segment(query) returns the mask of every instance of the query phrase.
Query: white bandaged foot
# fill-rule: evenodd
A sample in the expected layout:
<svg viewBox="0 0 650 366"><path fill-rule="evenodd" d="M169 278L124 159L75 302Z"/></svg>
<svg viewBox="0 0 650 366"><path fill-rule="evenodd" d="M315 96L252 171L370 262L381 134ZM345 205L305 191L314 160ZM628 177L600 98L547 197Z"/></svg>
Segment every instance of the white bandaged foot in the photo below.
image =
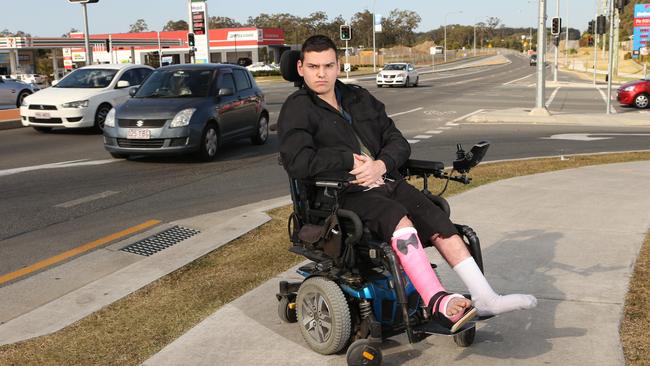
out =
<svg viewBox="0 0 650 366"><path fill-rule="evenodd" d="M537 304L537 299L531 295L522 294L500 295L495 292L489 284L472 257L468 257L455 266L453 268L467 287L472 297L473 306L477 309L480 316L495 315L515 310L520 310L534 308Z"/></svg>

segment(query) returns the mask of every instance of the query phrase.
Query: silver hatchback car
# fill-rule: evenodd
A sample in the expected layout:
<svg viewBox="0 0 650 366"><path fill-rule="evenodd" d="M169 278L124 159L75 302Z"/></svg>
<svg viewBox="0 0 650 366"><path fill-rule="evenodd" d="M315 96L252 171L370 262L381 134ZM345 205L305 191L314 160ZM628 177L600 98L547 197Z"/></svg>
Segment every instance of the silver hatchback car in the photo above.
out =
<svg viewBox="0 0 650 366"><path fill-rule="evenodd" d="M141 86L130 90L132 98L108 112L103 129L105 149L115 158L126 158L130 155L161 155L194 153L200 160L209 161L214 159L220 146L227 141L248 138L255 144L264 144L268 137L269 115L263 94L248 70L237 65L221 64L183 64L162 67L154 71Z"/></svg>

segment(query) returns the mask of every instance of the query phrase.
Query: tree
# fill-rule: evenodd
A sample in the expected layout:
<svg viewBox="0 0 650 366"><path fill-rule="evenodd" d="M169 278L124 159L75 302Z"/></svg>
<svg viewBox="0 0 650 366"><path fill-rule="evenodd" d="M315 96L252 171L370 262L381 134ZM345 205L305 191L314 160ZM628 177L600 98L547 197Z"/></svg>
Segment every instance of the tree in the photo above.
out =
<svg viewBox="0 0 650 366"><path fill-rule="evenodd" d="M12 32L5 28L4 30L0 31L0 36L3 37L31 37L31 34L27 33L23 31L19 30L16 32Z"/></svg>
<svg viewBox="0 0 650 366"><path fill-rule="evenodd" d="M74 28L72 28L66 33L61 35L61 37L66 38L70 38L70 34L73 33L79 32L79 30L73 27Z"/></svg>
<svg viewBox="0 0 650 366"><path fill-rule="evenodd" d="M358 12L353 16L351 24L353 31L353 37L352 41L354 45L363 45L367 47L372 47L373 17L371 12L367 10L362 12Z"/></svg>
<svg viewBox="0 0 650 366"><path fill-rule="evenodd" d="M210 29L227 28L235 28L242 27L242 24L228 17L221 17L211 16L208 23Z"/></svg>
<svg viewBox="0 0 650 366"><path fill-rule="evenodd" d="M165 25L162 30L163 31L175 31L188 30L189 28L188 24L186 21L182 20L175 21L169 20Z"/></svg>
<svg viewBox="0 0 650 366"><path fill-rule="evenodd" d="M415 11L394 9L390 13L388 19L382 22L382 26L385 27L384 33L385 41L385 46L396 45L412 46L415 42L415 35L414 31L418 26L421 21L421 18Z"/></svg>
<svg viewBox="0 0 650 366"><path fill-rule="evenodd" d="M135 23L130 25L130 28L129 33L137 33L144 32L148 31L148 26L145 21L144 19L137 19Z"/></svg>

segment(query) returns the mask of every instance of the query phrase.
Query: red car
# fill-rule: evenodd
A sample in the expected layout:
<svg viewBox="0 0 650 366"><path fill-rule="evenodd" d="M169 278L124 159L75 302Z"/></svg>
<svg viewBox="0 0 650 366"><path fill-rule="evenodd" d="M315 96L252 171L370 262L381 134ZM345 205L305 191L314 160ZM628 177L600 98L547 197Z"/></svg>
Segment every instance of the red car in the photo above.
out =
<svg viewBox="0 0 650 366"><path fill-rule="evenodd" d="M648 107L650 103L650 79L643 79L624 84L617 90L617 101L622 105L633 105L638 108L642 109Z"/></svg>

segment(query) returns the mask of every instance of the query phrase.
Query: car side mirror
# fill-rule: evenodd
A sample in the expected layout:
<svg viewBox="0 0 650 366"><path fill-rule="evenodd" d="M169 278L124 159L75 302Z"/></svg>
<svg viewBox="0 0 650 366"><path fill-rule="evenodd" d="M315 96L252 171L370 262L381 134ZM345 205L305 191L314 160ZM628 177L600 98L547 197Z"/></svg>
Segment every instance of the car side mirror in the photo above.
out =
<svg viewBox="0 0 650 366"><path fill-rule="evenodd" d="M57 79L55 81L54 79L51 83L51 86L55 86L61 81Z"/></svg>
<svg viewBox="0 0 650 366"><path fill-rule="evenodd" d="M125 80L119 80L116 85L116 89L122 89L130 86L130 85L129 81Z"/></svg>
<svg viewBox="0 0 650 366"><path fill-rule="evenodd" d="M138 87L132 87L129 91L129 95L132 97L134 97L138 90ZM118 83L119 85L119 82Z"/></svg>
<svg viewBox="0 0 650 366"><path fill-rule="evenodd" d="M232 89L230 88L220 88L218 92L218 96L230 96L234 94Z"/></svg>
<svg viewBox="0 0 650 366"><path fill-rule="evenodd" d="M482 141L473 146L469 152L465 152L460 144L457 145L457 159L453 163L453 168L460 173L464 174L470 171L470 169L474 167L480 163L484 157L490 145L488 141Z"/></svg>

